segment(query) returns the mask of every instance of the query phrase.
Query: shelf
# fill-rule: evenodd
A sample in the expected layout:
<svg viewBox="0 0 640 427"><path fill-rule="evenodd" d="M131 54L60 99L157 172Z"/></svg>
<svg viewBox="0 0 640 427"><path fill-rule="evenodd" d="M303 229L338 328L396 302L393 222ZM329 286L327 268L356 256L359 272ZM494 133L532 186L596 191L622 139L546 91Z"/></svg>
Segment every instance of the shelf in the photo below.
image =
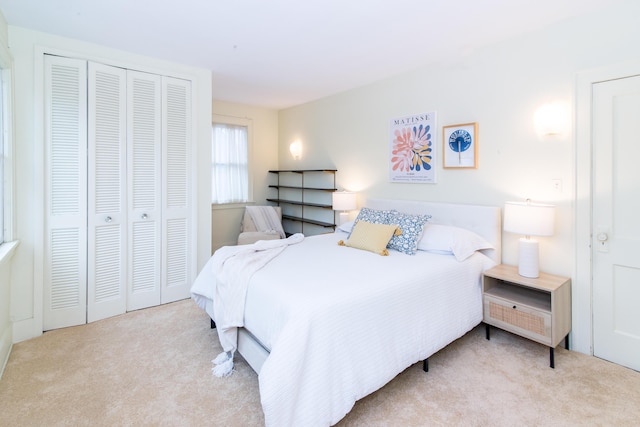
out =
<svg viewBox="0 0 640 427"><path fill-rule="evenodd" d="M332 209L332 205L327 204L313 203L297 201L281 199L275 199L269 198L265 200L272 202L280 204L280 203L294 205L315 207L327 209Z"/></svg>
<svg viewBox="0 0 640 427"><path fill-rule="evenodd" d="M312 224L324 227L331 227L331 228L335 227L335 224L311 219L287 215L283 215L282 218L288 220Z"/></svg>
<svg viewBox="0 0 640 427"><path fill-rule="evenodd" d="M519 304L525 305L538 310L542 310L551 313L551 297L549 293L521 287L517 287L507 284L501 283L485 291L485 295L489 295Z"/></svg>
<svg viewBox="0 0 640 427"><path fill-rule="evenodd" d="M335 188L328 188L308 187L290 186L282 185L271 185L267 186L270 188L283 189L302 189L306 190L323 191L334 192L338 190Z"/></svg>
<svg viewBox="0 0 640 427"><path fill-rule="evenodd" d="M308 172L321 172L334 173L338 171L335 169L315 169L311 170L270 170L267 172L276 174L283 173L300 173L300 174Z"/></svg>
<svg viewBox="0 0 640 427"><path fill-rule="evenodd" d="M273 189L278 192L274 196L265 200L283 207L283 220L300 223L299 227L289 223L285 233L293 233L292 227L304 233L318 234L322 229L314 229L314 226L325 228L336 228L335 217L332 206L331 193L337 191L335 179L336 169L291 169L287 170L269 170L269 173L277 175L277 184L268 184L268 188ZM311 225L305 230L305 224Z"/></svg>

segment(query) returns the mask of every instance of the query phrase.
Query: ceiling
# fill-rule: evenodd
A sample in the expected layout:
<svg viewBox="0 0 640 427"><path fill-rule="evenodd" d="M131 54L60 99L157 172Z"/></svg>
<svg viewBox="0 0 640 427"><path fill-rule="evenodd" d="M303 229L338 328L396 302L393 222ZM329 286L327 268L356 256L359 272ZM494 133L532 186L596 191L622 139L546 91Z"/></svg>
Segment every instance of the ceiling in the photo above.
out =
<svg viewBox="0 0 640 427"><path fill-rule="evenodd" d="M8 23L12 25L81 40L135 53L212 70L214 99L279 109L303 103L360 86L430 64L451 62L481 47L608 6L621 0L201 0L0 0L0 7Z"/></svg>

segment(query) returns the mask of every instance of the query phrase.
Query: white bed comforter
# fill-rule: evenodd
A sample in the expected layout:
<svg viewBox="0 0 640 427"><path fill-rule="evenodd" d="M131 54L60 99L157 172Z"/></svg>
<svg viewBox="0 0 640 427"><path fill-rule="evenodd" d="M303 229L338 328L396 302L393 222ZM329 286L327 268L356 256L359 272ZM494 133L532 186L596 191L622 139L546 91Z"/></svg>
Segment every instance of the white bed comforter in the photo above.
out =
<svg viewBox="0 0 640 427"><path fill-rule="evenodd" d="M253 275L247 292L244 325L271 351L259 374L261 400L267 426L325 426L335 424L349 412L357 400L380 388L409 366L428 357L476 326L482 320L481 271L494 265L493 261L478 252L460 264L453 256L420 252L412 257L393 251L386 257L357 249L336 245L346 234L337 233L311 237L296 245L287 248L277 257ZM192 289L194 299L202 301L202 295L197 288L204 282L200 277Z"/></svg>

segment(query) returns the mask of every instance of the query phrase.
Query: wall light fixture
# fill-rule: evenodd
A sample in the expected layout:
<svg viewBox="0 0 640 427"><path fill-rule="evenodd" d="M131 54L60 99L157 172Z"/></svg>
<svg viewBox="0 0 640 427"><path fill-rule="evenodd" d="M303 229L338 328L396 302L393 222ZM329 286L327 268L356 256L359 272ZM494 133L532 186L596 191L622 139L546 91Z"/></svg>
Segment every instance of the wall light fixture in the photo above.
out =
<svg viewBox="0 0 640 427"><path fill-rule="evenodd" d="M289 150L293 158L297 160L301 158L302 154L302 144L300 140L296 140L290 144Z"/></svg>
<svg viewBox="0 0 640 427"><path fill-rule="evenodd" d="M569 128L570 118L568 105L561 101L553 101L542 105L534 112L534 127L539 139L558 138L564 137Z"/></svg>

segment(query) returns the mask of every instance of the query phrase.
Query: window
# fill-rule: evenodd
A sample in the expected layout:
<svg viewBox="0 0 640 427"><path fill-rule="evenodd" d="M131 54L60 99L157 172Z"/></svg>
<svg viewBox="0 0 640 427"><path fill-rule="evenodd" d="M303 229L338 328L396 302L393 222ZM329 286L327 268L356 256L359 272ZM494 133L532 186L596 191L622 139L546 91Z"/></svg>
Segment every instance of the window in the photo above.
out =
<svg viewBox="0 0 640 427"><path fill-rule="evenodd" d="M229 203L243 203L250 201L249 170L249 125L222 123L214 123L212 129L212 203L218 204Z"/></svg>
<svg viewBox="0 0 640 427"><path fill-rule="evenodd" d="M14 239L15 235L13 229L13 219L15 214L13 200L14 193L13 189L14 183L13 179L14 163L14 147L11 134L12 114L12 58L4 42L0 42L0 245Z"/></svg>

